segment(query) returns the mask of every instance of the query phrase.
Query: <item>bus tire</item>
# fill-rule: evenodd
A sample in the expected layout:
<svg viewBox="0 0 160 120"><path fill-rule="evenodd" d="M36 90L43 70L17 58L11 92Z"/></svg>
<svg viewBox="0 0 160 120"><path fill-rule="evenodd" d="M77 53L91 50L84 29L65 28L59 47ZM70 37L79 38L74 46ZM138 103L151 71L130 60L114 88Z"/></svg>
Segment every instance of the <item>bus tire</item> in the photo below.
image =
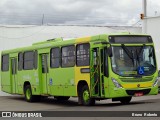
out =
<svg viewBox="0 0 160 120"><path fill-rule="evenodd" d="M120 99L121 104L129 104L132 98L133 97L124 97Z"/></svg>
<svg viewBox="0 0 160 120"><path fill-rule="evenodd" d="M25 99L27 102L36 102L40 101L41 97L42 96L36 95L32 95L31 85L30 87L30 85L26 85L24 89Z"/></svg>
<svg viewBox="0 0 160 120"><path fill-rule="evenodd" d="M90 93L89 90L88 85L84 85L81 89L79 96L80 94L79 98L81 99L82 103L82 105L88 106L96 104L95 103L95 99L94 99L90 97Z"/></svg>
<svg viewBox="0 0 160 120"><path fill-rule="evenodd" d="M55 96L54 98L59 101L66 101L71 97L67 96Z"/></svg>

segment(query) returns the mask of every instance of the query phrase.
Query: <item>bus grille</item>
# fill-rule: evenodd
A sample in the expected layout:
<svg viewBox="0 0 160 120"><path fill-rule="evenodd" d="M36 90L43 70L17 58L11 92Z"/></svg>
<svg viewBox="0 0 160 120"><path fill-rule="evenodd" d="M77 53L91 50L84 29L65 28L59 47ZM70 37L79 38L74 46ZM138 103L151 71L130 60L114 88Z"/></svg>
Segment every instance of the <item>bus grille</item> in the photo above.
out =
<svg viewBox="0 0 160 120"><path fill-rule="evenodd" d="M153 77L148 77L146 78L121 78L120 80L123 82L145 82L153 80Z"/></svg>
<svg viewBox="0 0 160 120"><path fill-rule="evenodd" d="M134 94L139 92L143 92L143 95L149 94L149 93L151 89L146 89L142 90L126 90L126 93L129 95L134 95Z"/></svg>

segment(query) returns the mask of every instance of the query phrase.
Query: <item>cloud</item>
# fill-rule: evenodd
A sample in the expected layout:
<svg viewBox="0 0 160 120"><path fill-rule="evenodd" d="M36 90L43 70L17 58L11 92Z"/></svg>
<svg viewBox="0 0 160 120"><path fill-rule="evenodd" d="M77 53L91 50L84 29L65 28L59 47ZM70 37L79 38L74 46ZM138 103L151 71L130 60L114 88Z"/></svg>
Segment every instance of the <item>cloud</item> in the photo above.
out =
<svg viewBox="0 0 160 120"><path fill-rule="evenodd" d="M86 0L44 0L46 1L38 0L1 0L0 3L0 15L1 19L0 20L0 24L41 24L42 22L43 15L44 13L44 20L43 22L46 24L88 24L107 25L133 25L131 24L133 23L129 21L135 21L135 22L139 20L139 14L142 13L142 1L140 0Z"/></svg>

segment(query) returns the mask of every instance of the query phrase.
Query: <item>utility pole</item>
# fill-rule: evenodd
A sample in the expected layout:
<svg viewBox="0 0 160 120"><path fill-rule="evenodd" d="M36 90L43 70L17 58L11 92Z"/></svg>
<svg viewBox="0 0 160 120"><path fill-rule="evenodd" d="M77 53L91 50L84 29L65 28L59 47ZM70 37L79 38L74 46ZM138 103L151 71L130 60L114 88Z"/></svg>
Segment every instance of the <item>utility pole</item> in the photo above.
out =
<svg viewBox="0 0 160 120"><path fill-rule="evenodd" d="M42 20L42 26L44 23L44 15L43 13Z"/></svg>
<svg viewBox="0 0 160 120"><path fill-rule="evenodd" d="M142 0L142 12L141 16L142 22L142 33L147 33L147 0Z"/></svg>
<svg viewBox="0 0 160 120"><path fill-rule="evenodd" d="M142 3L142 5L144 17L147 17L147 0L143 0Z"/></svg>

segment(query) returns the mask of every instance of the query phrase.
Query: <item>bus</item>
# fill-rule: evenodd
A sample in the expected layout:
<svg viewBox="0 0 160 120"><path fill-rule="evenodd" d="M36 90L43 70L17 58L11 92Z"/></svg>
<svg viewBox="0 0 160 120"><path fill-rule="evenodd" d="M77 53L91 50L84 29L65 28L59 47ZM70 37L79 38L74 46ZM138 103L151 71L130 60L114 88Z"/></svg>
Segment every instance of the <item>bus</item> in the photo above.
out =
<svg viewBox="0 0 160 120"><path fill-rule="evenodd" d="M158 95L158 73L155 53L154 44L152 39L150 35L146 35L126 33L116 33L112 34L103 34L92 36L72 39L68 40L64 40L61 38L57 38L44 41L32 44L32 46L2 51L1 56L1 87L2 91L12 94L24 95L26 101L30 102L34 102L38 101L42 98L52 96L58 100L67 100L71 97L77 97L79 104L84 105L94 105L96 100L112 99L112 101L118 101L124 104L128 104L134 96L154 95Z"/></svg>

